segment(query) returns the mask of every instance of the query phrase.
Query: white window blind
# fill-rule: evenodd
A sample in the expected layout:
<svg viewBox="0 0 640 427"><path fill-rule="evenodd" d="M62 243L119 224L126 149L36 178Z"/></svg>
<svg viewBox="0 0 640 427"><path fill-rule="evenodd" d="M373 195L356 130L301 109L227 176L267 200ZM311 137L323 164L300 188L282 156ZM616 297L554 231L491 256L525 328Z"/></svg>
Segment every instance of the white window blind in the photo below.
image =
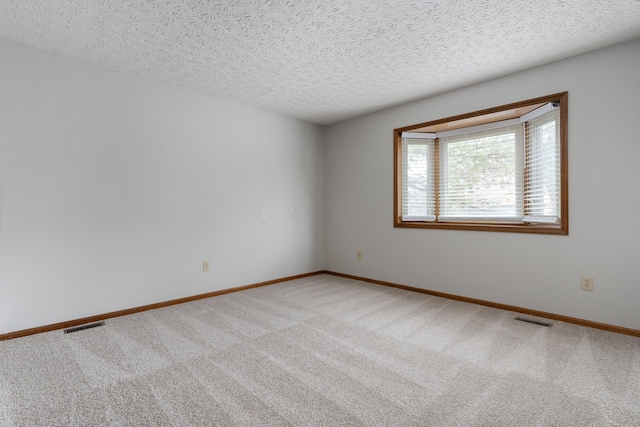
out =
<svg viewBox="0 0 640 427"><path fill-rule="evenodd" d="M439 221L467 221L522 222L523 214L523 137L523 129L521 124L512 124L505 127L478 131L440 138L440 210Z"/></svg>
<svg viewBox="0 0 640 427"><path fill-rule="evenodd" d="M434 139L428 135L403 135L402 142L402 220L407 221L435 221L435 188Z"/></svg>
<svg viewBox="0 0 640 427"><path fill-rule="evenodd" d="M559 110L557 108L529 121L526 126L527 153L525 169L527 182L525 194L525 222L536 223L558 223L560 218L560 141Z"/></svg>

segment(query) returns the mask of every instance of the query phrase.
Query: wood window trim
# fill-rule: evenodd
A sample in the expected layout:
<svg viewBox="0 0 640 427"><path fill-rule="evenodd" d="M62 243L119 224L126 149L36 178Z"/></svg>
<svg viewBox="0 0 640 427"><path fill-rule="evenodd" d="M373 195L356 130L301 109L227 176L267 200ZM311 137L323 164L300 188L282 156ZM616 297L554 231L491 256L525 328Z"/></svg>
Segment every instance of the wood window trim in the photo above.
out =
<svg viewBox="0 0 640 427"><path fill-rule="evenodd" d="M402 228L486 231L562 235L568 235L569 231L568 186L568 91L554 94L486 109L445 118L394 129L394 227ZM509 110L520 111L524 108L540 104L546 104L552 102L559 102L560 120L560 224L514 224L483 222L432 222L406 221L402 219L402 132L427 132L439 125L457 121L465 122L470 119L476 122L483 120L480 116L494 117ZM436 204L439 204L439 161L436 161ZM437 143L435 150L438 155L439 148Z"/></svg>

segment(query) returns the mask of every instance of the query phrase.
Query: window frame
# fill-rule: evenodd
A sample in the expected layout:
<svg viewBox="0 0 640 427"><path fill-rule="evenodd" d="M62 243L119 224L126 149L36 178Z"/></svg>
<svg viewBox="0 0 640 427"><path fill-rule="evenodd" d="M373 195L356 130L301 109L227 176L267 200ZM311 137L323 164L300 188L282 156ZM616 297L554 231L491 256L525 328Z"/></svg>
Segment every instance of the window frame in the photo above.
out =
<svg viewBox="0 0 640 427"><path fill-rule="evenodd" d="M442 229L525 233L563 235L569 235L568 182L568 91L555 94L549 95L450 117L394 129L394 228L401 228ZM402 213L402 187L403 177L402 162L403 158L402 145L402 132L427 132L421 129L474 118L481 119L482 115L491 117L510 110L515 110L539 104L559 102L560 172L560 220L558 224L544 223L506 223L486 221L448 222L428 222L417 220L403 220ZM436 153L435 173L439 174L440 162L438 153ZM438 182L436 182L436 207L440 203ZM528 141L525 140L523 149L526 153ZM502 120L496 119L487 121L489 123Z"/></svg>

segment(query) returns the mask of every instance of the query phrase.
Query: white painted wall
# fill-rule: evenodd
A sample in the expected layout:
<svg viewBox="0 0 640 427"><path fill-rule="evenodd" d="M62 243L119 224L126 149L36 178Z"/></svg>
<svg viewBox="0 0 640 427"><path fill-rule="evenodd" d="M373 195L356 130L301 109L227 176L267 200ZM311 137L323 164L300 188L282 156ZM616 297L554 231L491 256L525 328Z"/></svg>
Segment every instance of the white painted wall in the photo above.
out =
<svg viewBox="0 0 640 427"><path fill-rule="evenodd" d="M333 125L327 128L325 152L325 183L327 216L325 224L325 262L328 270L559 314L631 328L640 329L640 141L637 128L640 115L640 39L624 43L512 75ZM569 236L534 235L488 232L393 229L393 148L392 129L569 90L569 205L570 211ZM594 276L595 292L580 291L581 274ZM363 250L363 260L356 260L356 250Z"/></svg>
<svg viewBox="0 0 640 427"><path fill-rule="evenodd" d="M0 40L0 334L152 303L323 269L323 219L319 210L323 202L323 128L283 116L148 79ZM211 260L211 272L202 273L201 261Z"/></svg>

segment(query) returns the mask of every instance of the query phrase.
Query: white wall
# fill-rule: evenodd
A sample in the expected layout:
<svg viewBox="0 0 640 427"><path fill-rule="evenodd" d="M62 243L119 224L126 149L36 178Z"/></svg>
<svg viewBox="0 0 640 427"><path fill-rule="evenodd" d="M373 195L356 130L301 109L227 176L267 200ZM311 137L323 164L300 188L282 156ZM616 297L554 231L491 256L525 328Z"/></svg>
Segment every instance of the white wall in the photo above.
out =
<svg viewBox="0 0 640 427"><path fill-rule="evenodd" d="M640 329L640 145L637 128L640 115L640 39L638 39L530 70L337 124L327 128L325 152L325 183L327 216L325 224L325 263L329 270L490 301L518 306L636 329ZM393 148L392 129L555 93L569 90L569 236L535 235L489 232L393 229ZM580 275L593 275L595 282L595 292L580 291ZM356 250L363 250L363 260L356 260Z"/></svg>
<svg viewBox="0 0 640 427"><path fill-rule="evenodd" d="M297 120L159 82L0 40L0 334L127 308L323 269L323 220L319 210L323 202L323 128ZM202 273L201 261L211 260L211 272Z"/></svg>

